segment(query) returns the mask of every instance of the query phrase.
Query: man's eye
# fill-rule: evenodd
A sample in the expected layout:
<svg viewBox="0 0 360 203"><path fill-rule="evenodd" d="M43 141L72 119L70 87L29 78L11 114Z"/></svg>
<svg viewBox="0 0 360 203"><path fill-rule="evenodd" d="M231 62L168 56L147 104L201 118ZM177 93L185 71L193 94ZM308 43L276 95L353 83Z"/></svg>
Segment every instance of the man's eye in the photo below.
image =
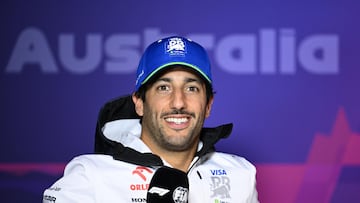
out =
<svg viewBox="0 0 360 203"><path fill-rule="evenodd" d="M161 85L160 87L159 85L157 89L160 91L168 91L169 89L169 87L164 85Z"/></svg>
<svg viewBox="0 0 360 203"><path fill-rule="evenodd" d="M194 86L189 87L188 88L187 87L188 91L193 92L198 92L199 90L199 88Z"/></svg>

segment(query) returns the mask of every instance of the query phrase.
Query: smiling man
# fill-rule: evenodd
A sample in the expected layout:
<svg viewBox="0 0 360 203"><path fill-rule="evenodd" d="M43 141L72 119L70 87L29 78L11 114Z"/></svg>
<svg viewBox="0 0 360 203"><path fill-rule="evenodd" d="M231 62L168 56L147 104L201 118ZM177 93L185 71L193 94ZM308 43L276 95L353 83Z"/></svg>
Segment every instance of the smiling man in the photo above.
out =
<svg viewBox="0 0 360 203"><path fill-rule="evenodd" d="M183 37L175 36L159 40L151 44L145 51L138 66L135 90L133 94L110 101L100 110L96 133L95 150L96 154L79 156L73 159L65 168L64 176L44 192L43 202L150 202L202 203L207 202L242 203L257 203L258 199L256 187L256 168L244 158L239 156L215 151L215 143L230 134L232 129L232 123L212 128L203 128L204 121L210 114L214 98L212 78L209 59L204 48L197 43Z"/></svg>
<svg viewBox="0 0 360 203"><path fill-rule="evenodd" d="M179 66L167 67L165 72L152 83L147 84L144 96L146 103L135 93L133 97L137 112L142 118L142 129L141 138L147 146L151 149L154 154L158 154L174 167L182 170L186 172L196 152L199 141L201 130L205 119L210 113L213 97L206 99L206 86L203 80L187 67Z"/></svg>

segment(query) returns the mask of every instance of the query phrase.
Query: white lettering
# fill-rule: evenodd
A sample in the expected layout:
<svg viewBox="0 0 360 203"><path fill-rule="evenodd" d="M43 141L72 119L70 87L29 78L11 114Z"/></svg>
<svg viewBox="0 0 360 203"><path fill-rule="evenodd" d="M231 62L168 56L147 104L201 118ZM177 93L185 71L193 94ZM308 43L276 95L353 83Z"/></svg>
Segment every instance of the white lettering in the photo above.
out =
<svg viewBox="0 0 360 203"><path fill-rule="evenodd" d="M339 36L334 34L314 34L297 40L295 30L291 28L280 29L278 32L273 28L260 29L258 34L230 34L216 39L214 34L206 33L187 34L189 38L203 45L213 60L213 66L231 74L264 75L294 75L301 69L310 74L326 75L339 73ZM159 28L146 28L142 35L137 33L127 34L115 34L105 37L100 34L88 33L85 37L85 43L83 54L79 53L79 42L75 42L75 34L59 34L58 45L58 60L63 70L73 74L89 74L95 71L100 67L104 67L104 72L108 74L126 74L135 72L142 53L149 44L157 39L174 34L163 34ZM36 65L42 73L60 73L45 34L39 29L30 27L21 32L17 40L4 72L21 74L30 65Z"/></svg>
<svg viewBox="0 0 360 203"><path fill-rule="evenodd" d="M299 55L299 60L303 67L311 73L324 74L334 74L338 73L339 69L338 58L339 55L338 50L338 37L333 35L314 35L316 36L311 36L304 39L300 46L298 51Z"/></svg>
<svg viewBox="0 0 360 203"><path fill-rule="evenodd" d="M254 74L256 71L255 58L256 60L255 45L256 47L255 41L255 37L252 35L231 35L225 37L220 41L215 49L215 59L218 63L220 67L227 71L231 73L240 74Z"/></svg>
<svg viewBox="0 0 360 203"><path fill-rule="evenodd" d="M12 53L8 64L5 70L8 73L19 73L23 72L25 67L29 67L26 65L36 65L40 68L43 73L57 73L58 69L55 63L55 61L46 38L43 32L36 28L30 27L21 32L15 45L15 47Z"/></svg>
<svg viewBox="0 0 360 203"><path fill-rule="evenodd" d="M261 45L259 48L260 59L259 64L260 72L266 74L272 74L276 73L276 35L275 30L269 29L265 29L267 30L262 30L260 31L260 35L259 44Z"/></svg>
<svg viewBox="0 0 360 203"><path fill-rule="evenodd" d="M295 74L296 61L295 56L295 30L291 29L284 29L280 30L280 37L279 41L280 45L279 56L279 62L280 72L284 74Z"/></svg>
<svg viewBox="0 0 360 203"><path fill-rule="evenodd" d="M115 35L111 36L106 40L105 45L105 52L110 58L105 63L105 69L107 73L131 73L136 71L137 66L140 55L138 48L140 45L140 36L135 34L131 34L125 35Z"/></svg>
<svg viewBox="0 0 360 203"><path fill-rule="evenodd" d="M83 58L76 57L76 45L74 35L66 34L62 34L59 38L59 55L60 61L66 70L72 73L79 74L84 74L93 72L99 65L101 61L102 55L101 50L102 52L102 39L101 35L95 34L89 34L86 38L85 54Z"/></svg>

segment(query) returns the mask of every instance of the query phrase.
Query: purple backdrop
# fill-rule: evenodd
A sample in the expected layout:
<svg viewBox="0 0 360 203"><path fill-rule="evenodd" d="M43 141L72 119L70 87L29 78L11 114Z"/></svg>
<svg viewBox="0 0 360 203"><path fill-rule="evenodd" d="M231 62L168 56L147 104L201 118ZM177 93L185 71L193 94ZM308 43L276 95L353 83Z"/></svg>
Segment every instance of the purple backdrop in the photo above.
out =
<svg viewBox="0 0 360 203"><path fill-rule="evenodd" d="M100 107L109 99L131 93L134 87L136 65L143 50L151 41L173 33L187 36L204 45L208 51L212 61L216 95L213 112L205 125L212 126L232 121L235 126L232 136L217 145L219 150L243 155L258 167L258 189L261 202L288 203L327 203L360 202L360 95L360 71L359 67L360 27L356 24L359 16L360 3L354 0L334 1L319 0L315 1L284 2L275 0L265 1L182 1L178 2L160 1L57 1L16 1L2 1L0 8L2 30L0 40L0 121L2 129L0 147L0 195L3 202L40 202L43 190L61 176L64 165L74 156L92 152L96 119Z"/></svg>

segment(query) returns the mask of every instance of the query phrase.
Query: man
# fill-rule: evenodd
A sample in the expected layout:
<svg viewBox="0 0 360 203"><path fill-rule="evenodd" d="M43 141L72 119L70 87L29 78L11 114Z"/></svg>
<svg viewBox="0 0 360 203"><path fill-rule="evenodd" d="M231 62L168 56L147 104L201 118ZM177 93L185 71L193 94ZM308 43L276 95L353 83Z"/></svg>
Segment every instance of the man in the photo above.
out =
<svg viewBox="0 0 360 203"><path fill-rule="evenodd" d="M216 128L203 128L204 120L209 116L214 99L212 79L209 60L205 50L198 44L186 38L176 36L162 39L153 43L145 50L138 67L135 91L132 95L107 102L100 112L97 127L95 146L96 155L84 155L74 158L65 168L64 176L44 192L43 202L146 202L147 195L152 192L159 193L165 192L161 188L151 186L152 179L160 168L168 167L183 173L188 180L189 187L180 191L173 192L173 196L180 193L187 198L180 201L174 197L173 202L206 203L210 202L239 203L246 202L250 203L258 202L256 186L256 170L254 166L242 157L225 153L215 152L214 144L220 139L228 136L231 132L232 124L223 125ZM168 179L160 180L166 183L173 181L170 175Z"/></svg>

